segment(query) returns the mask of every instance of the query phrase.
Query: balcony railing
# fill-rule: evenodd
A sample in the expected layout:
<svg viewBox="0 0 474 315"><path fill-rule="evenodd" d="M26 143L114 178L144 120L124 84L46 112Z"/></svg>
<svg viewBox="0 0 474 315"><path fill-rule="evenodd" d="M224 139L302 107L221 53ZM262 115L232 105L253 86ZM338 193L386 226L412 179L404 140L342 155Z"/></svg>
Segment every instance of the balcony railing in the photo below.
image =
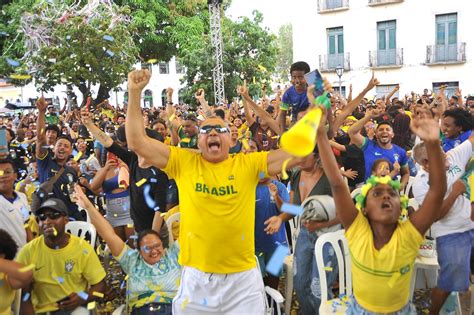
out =
<svg viewBox="0 0 474 315"><path fill-rule="evenodd" d="M457 63L466 63L466 50L465 52L466 43L462 43L451 44L445 45L428 45L426 53L426 64L429 65Z"/></svg>
<svg viewBox="0 0 474 315"><path fill-rule="evenodd" d="M403 0L368 0L368 5L371 6L383 5L387 4L398 3L405 1Z"/></svg>
<svg viewBox="0 0 474 315"><path fill-rule="evenodd" d="M395 48L397 49L377 50L373 51L369 51L369 67L374 68L379 68L388 67L386 68L395 67L401 67L403 64L403 48Z"/></svg>
<svg viewBox="0 0 474 315"><path fill-rule="evenodd" d="M334 11L345 10L349 8L349 0L318 0L318 13L321 13Z"/></svg>
<svg viewBox="0 0 474 315"><path fill-rule="evenodd" d="M339 65L343 67L345 71L349 71L350 69L350 53L346 52L347 53L333 54L319 55L319 70L322 72L326 72L335 71L335 70Z"/></svg>

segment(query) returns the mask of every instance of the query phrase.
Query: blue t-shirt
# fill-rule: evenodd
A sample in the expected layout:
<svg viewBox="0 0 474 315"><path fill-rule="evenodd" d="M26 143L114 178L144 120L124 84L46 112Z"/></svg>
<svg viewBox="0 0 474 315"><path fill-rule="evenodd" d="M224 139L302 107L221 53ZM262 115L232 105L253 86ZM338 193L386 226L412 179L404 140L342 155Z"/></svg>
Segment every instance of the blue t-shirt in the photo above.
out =
<svg viewBox="0 0 474 315"><path fill-rule="evenodd" d="M71 202L68 189L72 183L77 183L78 180L76 172L71 168L67 166L64 166L64 171L54 184L53 187L53 195L49 196L60 199L63 201L68 208L68 216L77 220L84 220L83 216L80 213L76 204ZM37 162L38 175L40 183L44 183L54 176L61 168L53 158L51 153L48 149L46 156L42 159L38 157Z"/></svg>
<svg viewBox="0 0 474 315"><path fill-rule="evenodd" d="M276 202L271 197L268 186L259 184L256 189L255 224L255 248L256 252L272 253L279 243L282 244L287 244L284 224L282 224L278 232L269 236L264 230L266 226L265 226L264 222L271 217L279 214ZM278 187L278 194L283 202L289 202L289 194L284 184L275 180L270 181Z"/></svg>
<svg viewBox="0 0 474 315"><path fill-rule="evenodd" d="M392 149L386 149L382 148L378 145L376 141L364 138L364 143L361 148L364 153L365 165L365 179L371 176L371 170L373 165L375 161L379 159L384 158L388 160L392 163L398 162L401 168L408 166L408 158L405 150L398 146L392 143Z"/></svg>
<svg viewBox="0 0 474 315"><path fill-rule="evenodd" d="M445 152L446 152L454 148L463 142L467 140L470 136L472 132L472 130L470 130L463 133L457 137L452 139L450 138L444 138L442 141L442 147L444 151Z"/></svg>
<svg viewBox="0 0 474 315"><path fill-rule="evenodd" d="M292 86L283 94L281 108L285 110L289 110L292 116L292 120L295 121L297 116L299 112L307 109L309 105L309 102L307 97L306 90L301 93L297 92L294 86Z"/></svg>

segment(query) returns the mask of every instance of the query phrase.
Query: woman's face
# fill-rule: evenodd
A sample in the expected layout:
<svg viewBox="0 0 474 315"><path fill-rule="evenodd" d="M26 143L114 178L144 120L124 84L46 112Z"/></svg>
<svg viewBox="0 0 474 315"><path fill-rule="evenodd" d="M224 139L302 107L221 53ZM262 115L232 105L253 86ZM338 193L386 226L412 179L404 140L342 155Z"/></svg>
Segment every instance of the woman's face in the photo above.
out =
<svg viewBox="0 0 474 315"><path fill-rule="evenodd" d="M238 130L236 126L234 125L230 127L231 139L232 141L236 141L238 138Z"/></svg>
<svg viewBox="0 0 474 315"><path fill-rule="evenodd" d="M161 258L164 253L164 249L161 240L156 235L152 234L148 234L141 239L139 251L140 254L146 263L153 265L157 263Z"/></svg>
<svg viewBox="0 0 474 315"><path fill-rule="evenodd" d="M455 124L455 120L453 117L447 116L443 118L442 126L442 130L446 138L455 138L460 135L462 131L462 127L458 126Z"/></svg>
<svg viewBox="0 0 474 315"><path fill-rule="evenodd" d="M373 222L385 224L392 224L397 223L401 213L400 194L393 187L388 184L378 184L367 193L366 205L363 212L368 216L369 220Z"/></svg>

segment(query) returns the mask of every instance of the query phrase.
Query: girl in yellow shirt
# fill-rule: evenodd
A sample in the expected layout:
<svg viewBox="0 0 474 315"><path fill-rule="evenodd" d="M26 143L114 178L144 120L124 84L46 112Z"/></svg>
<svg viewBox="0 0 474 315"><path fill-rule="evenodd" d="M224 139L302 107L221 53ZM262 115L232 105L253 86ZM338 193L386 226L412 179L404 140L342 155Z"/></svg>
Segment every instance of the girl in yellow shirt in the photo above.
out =
<svg viewBox="0 0 474 315"><path fill-rule="evenodd" d="M0 308L0 315L11 315L11 309L15 296L15 290L27 285L31 280L33 275L31 270L21 272L22 265L16 262L12 261L16 255L18 249L17 245L10 235L4 230L0 228Z"/></svg>
<svg viewBox="0 0 474 315"><path fill-rule="evenodd" d="M347 186L344 182L330 147L323 120L318 127L317 142L323 166L330 183L336 206L336 212L345 229L345 235L348 240L351 255L353 288L354 295L352 303L349 307L348 314L411 314L415 308L409 303L410 281L414 263L419 247L423 240L423 236L438 216L446 189L446 177L444 169L444 160L439 141L439 123L432 119L420 118L413 119L411 127L412 131L424 140L430 157L429 163L431 186L420 209L404 221L399 220L407 202L399 193L400 182L391 180L390 176L380 177L371 177L363 188L354 205ZM308 98L312 99L312 93L308 93Z"/></svg>

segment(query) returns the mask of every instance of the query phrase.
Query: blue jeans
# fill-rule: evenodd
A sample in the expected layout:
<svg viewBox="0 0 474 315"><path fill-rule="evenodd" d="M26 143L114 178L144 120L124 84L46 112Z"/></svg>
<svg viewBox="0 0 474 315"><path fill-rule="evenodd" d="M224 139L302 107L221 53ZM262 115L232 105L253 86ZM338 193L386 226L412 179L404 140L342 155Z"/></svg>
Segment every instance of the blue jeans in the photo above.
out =
<svg viewBox="0 0 474 315"><path fill-rule="evenodd" d="M380 313L374 313L369 311L365 309L357 303L356 299L352 296L350 300L349 305L346 311L346 315L376 315ZM415 315L417 314L415 306L411 303L409 303L399 311L393 313L389 313L389 315Z"/></svg>
<svg viewBox="0 0 474 315"><path fill-rule="evenodd" d="M296 242L294 257L294 286L300 305L300 314L319 314L319 309L321 302L321 293L318 269L314 253L315 243L318 236L314 233L308 232L306 228L302 226ZM323 249L323 257L326 267L331 267L332 270L326 270L326 275L328 290L328 298L332 298L332 293L331 288L338 275L337 259L334 250L331 245L327 243Z"/></svg>

